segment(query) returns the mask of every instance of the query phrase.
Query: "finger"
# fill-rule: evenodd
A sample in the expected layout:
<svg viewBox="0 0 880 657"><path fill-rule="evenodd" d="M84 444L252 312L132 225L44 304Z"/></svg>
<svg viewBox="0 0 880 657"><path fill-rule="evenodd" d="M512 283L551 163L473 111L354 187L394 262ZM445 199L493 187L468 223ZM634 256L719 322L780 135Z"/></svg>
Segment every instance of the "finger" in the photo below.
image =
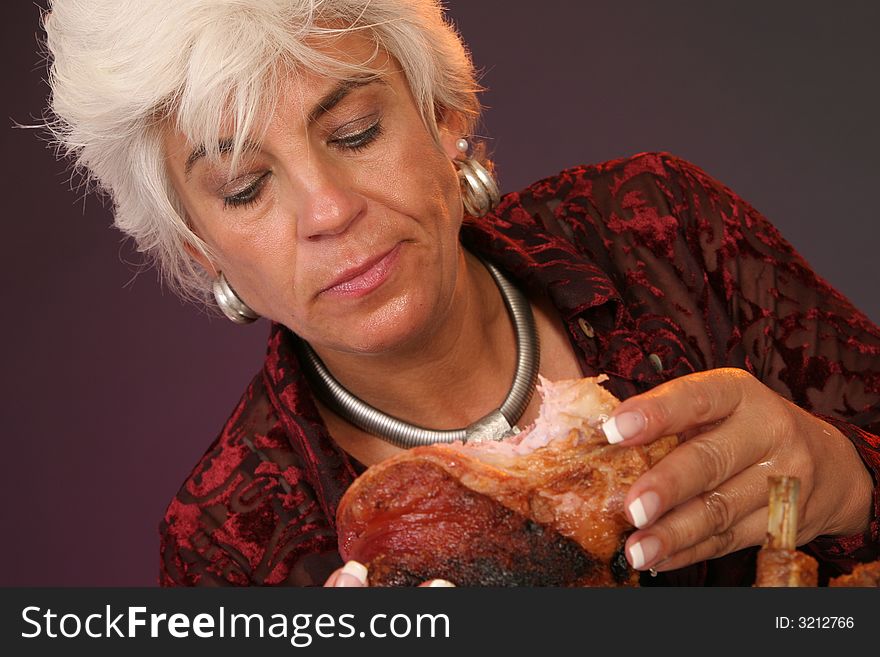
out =
<svg viewBox="0 0 880 657"><path fill-rule="evenodd" d="M335 587L335 584L342 570L341 566L333 572L324 583L323 587Z"/></svg>
<svg viewBox="0 0 880 657"><path fill-rule="evenodd" d="M444 579L434 579L422 583L418 587L456 587L456 585L449 581Z"/></svg>
<svg viewBox="0 0 880 657"><path fill-rule="evenodd" d="M646 554L647 549L661 556L675 554L700 543L710 537L722 535L754 512L767 507L767 475L763 468L752 467L725 482L716 489L699 494L660 517L648 530L635 532L627 541L627 546L630 547L650 536L653 540L641 548L642 554Z"/></svg>
<svg viewBox="0 0 880 657"><path fill-rule="evenodd" d="M341 569L337 571L338 574L332 586L335 587L363 587L367 586L367 568L361 563L352 560L347 562Z"/></svg>
<svg viewBox="0 0 880 657"><path fill-rule="evenodd" d="M715 490L747 468L765 459L770 443L757 436L740 422L729 422L678 446L646 472L631 486L624 500L624 505L628 516L633 525L641 529L649 526L665 513L702 493ZM766 490L766 480L762 483L749 479L748 486L742 493L754 494L755 489Z"/></svg>
<svg viewBox="0 0 880 657"><path fill-rule="evenodd" d="M694 545L672 554L665 552L657 537L647 534L627 547L626 554L633 568L637 570L653 569L660 571L677 569L706 559L719 557L739 549L760 543L766 531L767 521L766 508L754 511L741 521L724 532L709 537Z"/></svg>
<svg viewBox="0 0 880 657"><path fill-rule="evenodd" d="M721 368L684 376L662 384L647 392L627 399L616 408L609 419L603 423L602 428L609 442L614 444L626 441L627 445L643 444L664 436L681 433L729 417L738 407L747 393L747 388L754 382L754 378L743 370L732 368Z"/></svg>
<svg viewBox="0 0 880 657"><path fill-rule="evenodd" d="M752 513L725 532L712 536L697 544L672 555L653 566L658 571L670 571L709 559L714 559L747 547L762 544L767 531L768 514L766 507Z"/></svg>

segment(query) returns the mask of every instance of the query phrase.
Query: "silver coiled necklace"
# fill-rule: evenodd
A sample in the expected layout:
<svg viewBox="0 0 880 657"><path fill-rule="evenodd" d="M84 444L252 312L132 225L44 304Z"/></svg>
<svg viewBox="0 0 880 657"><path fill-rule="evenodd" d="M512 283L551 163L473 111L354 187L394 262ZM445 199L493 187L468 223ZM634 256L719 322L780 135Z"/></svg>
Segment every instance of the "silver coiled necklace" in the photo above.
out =
<svg viewBox="0 0 880 657"><path fill-rule="evenodd" d="M497 409L464 428L452 430L432 430L414 425L384 413L356 397L339 383L307 342L300 341L303 368L316 394L332 409L351 424L398 447L407 448L437 443L474 442L499 439L520 432L515 424L524 412L534 392L539 368L539 340L530 304L523 294L505 278L499 270L490 263L483 261L498 287L514 325L517 345L517 362L513 383L502 405Z"/></svg>

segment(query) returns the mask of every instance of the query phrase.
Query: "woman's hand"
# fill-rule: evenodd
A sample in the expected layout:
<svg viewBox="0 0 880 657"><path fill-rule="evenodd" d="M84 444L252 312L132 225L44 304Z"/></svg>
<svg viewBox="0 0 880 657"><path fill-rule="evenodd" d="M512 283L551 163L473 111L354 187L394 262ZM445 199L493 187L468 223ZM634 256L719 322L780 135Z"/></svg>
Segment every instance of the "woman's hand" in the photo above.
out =
<svg viewBox="0 0 880 657"><path fill-rule="evenodd" d="M333 572L328 578L323 587L368 587L367 580L368 569L362 564L356 561L349 561L342 567ZM418 587L454 587L455 585L446 580L439 579L435 579L424 582Z"/></svg>
<svg viewBox="0 0 880 657"><path fill-rule="evenodd" d="M800 478L798 545L805 543L820 535L851 535L866 530L870 521L873 481L854 447L837 429L778 395L742 369L723 368L684 376L621 403L603 429L611 442L633 445L648 443L664 435L679 434L680 444L632 485L623 504L632 523L639 529L627 539L626 554L635 569L671 570L762 543L767 531L768 475L787 475Z"/></svg>

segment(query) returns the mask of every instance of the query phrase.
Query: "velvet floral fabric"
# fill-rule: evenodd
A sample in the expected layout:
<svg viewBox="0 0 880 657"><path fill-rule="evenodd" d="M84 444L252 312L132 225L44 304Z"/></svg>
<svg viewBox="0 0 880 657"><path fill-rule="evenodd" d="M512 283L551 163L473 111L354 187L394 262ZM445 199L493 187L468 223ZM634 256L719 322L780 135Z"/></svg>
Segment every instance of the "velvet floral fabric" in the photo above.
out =
<svg viewBox="0 0 880 657"><path fill-rule="evenodd" d="M506 196L490 217L467 218L460 238L465 247L501 268L524 291L549 297L564 322L584 376L609 375L606 386L621 400L681 375L718 367L744 368L773 390L834 425L853 442L875 482L873 520L866 534L842 538L820 537L803 548L820 560L820 581L850 570L855 563L880 557L880 329L817 275L758 211L697 167L667 153L645 153L600 164L573 168ZM320 585L341 562L336 549L335 512L340 497L363 468L335 444L321 419L297 359L297 338L281 325L272 324L265 361L223 429L170 504L160 528L162 585ZM643 581L646 585L747 585L753 583L757 548L752 548Z"/></svg>

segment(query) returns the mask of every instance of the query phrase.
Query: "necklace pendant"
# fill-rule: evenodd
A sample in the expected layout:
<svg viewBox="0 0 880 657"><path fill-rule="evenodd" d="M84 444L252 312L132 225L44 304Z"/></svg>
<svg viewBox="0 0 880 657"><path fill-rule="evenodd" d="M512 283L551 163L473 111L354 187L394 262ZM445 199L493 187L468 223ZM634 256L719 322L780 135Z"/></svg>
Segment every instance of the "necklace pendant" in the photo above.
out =
<svg viewBox="0 0 880 657"><path fill-rule="evenodd" d="M500 440L511 433L514 428L510 424L500 410L496 410L469 425L465 430L465 434L464 442L468 443Z"/></svg>

